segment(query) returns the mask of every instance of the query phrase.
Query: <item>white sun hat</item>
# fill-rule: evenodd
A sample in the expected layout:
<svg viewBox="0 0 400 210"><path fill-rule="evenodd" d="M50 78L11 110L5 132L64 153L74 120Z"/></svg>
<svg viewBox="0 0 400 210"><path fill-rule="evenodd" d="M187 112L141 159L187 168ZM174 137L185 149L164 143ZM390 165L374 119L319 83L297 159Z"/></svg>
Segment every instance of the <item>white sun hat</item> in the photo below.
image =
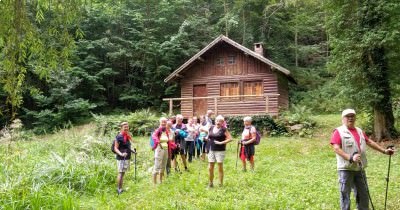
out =
<svg viewBox="0 0 400 210"><path fill-rule="evenodd" d="M354 109L346 109L342 111L342 117L344 117L350 114L354 114L355 116L356 113Z"/></svg>

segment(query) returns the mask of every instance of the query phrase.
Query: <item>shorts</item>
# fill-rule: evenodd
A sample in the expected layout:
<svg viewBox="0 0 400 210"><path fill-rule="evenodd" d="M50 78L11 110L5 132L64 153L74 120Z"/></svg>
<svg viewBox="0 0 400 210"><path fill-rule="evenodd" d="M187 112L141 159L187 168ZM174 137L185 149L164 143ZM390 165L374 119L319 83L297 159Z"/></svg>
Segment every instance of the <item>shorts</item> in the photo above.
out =
<svg viewBox="0 0 400 210"><path fill-rule="evenodd" d="M117 160L117 165L118 171L119 173L128 171L130 167L130 160L128 159L124 160Z"/></svg>
<svg viewBox="0 0 400 210"><path fill-rule="evenodd" d="M225 157L225 151L209 151L208 155L208 159L210 163L216 163L214 162L221 163L224 161Z"/></svg>
<svg viewBox="0 0 400 210"><path fill-rule="evenodd" d="M248 145L242 146L240 149L240 158L243 162L244 161L247 159L249 161L254 161L255 148L254 144L250 144Z"/></svg>
<svg viewBox="0 0 400 210"><path fill-rule="evenodd" d="M157 148L155 150L155 163L153 169L153 175L163 173L166 168L167 163L168 159L168 150L166 149L161 149L160 145L159 147L158 145Z"/></svg>

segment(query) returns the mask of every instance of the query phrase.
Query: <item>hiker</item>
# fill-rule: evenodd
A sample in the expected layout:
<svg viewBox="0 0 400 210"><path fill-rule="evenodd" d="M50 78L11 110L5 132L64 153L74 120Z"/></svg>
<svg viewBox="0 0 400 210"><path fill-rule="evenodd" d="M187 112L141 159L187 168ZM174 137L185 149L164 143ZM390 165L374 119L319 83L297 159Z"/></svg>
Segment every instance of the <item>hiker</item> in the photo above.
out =
<svg viewBox="0 0 400 210"><path fill-rule="evenodd" d="M207 122L205 116L201 114L200 119L199 135L198 139L201 143L200 154L201 152L201 160L204 160L205 158L205 154L208 153L207 145L208 137L208 132L211 125Z"/></svg>
<svg viewBox="0 0 400 210"><path fill-rule="evenodd" d="M214 113L212 110L208 110L205 116L207 123L209 123L210 126L213 125L212 119L211 118Z"/></svg>
<svg viewBox="0 0 400 210"><path fill-rule="evenodd" d="M175 147L171 144L174 144L172 138L170 138L171 134L171 130L167 128L167 118L163 117L158 121L160 121L160 125L158 129L153 133L154 145L153 150L155 151L154 158L155 156L155 161L153 169L153 183L157 185L157 175L159 175L160 183L162 183L162 182L168 159L168 152L170 148Z"/></svg>
<svg viewBox="0 0 400 210"><path fill-rule="evenodd" d="M192 162L192 159L194 155L195 146L196 134L196 130L193 123L193 120L189 118L188 121L188 123L186 125L188 135L186 136L185 141L185 153L188 159L189 163Z"/></svg>
<svg viewBox="0 0 400 210"><path fill-rule="evenodd" d="M181 114L177 114L179 115L176 115L176 124L173 125L173 129L175 130L175 144L178 146L174 150L171 158L173 167L175 168L175 171L178 171L178 164L177 159L178 155L180 155L182 160L182 162L186 171L188 170L186 161L185 150L185 138L187 134L187 129L185 124L183 124L183 117Z"/></svg>
<svg viewBox="0 0 400 210"><path fill-rule="evenodd" d="M362 177L366 178L365 172L361 167L365 168L367 166L366 149L367 145L373 149L387 155L392 155L395 151L392 149L385 149L367 137L365 133L360 128L355 127L356 117L356 113L354 109L345 109L342 113L342 126L335 129L331 137L330 143L332 146L336 154L338 175L339 179L340 199L340 205L342 210L350 210L350 197L351 189L353 189L355 195L357 207L358 210L368 210L369 206L368 189Z"/></svg>
<svg viewBox="0 0 400 210"><path fill-rule="evenodd" d="M243 165L243 171L246 171L246 158L250 163L250 167L251 171L254 171L254 162L255 146L254 142L256 141L256 129L252 124L252 118L248 116L243 118L243 122L244 120L244 128L242 134L242 138L240 142L241 146L240 151L240 155L239 155L242 161Z"/></svg>
<svg viewBox="0 0 400 210"><path fill-rule="evenodd" d="M123 191L122 187L123 183L123 179L125 172L129 170L130 165L131 151L131 144L132 138L129 133L129 127L128 122L123 122L120 124L120 128L121 126L120 132L116 137L115 141L114 150L116 154L118 173L117 180L118 186L117 191L118 195L122 193Z"/></svg>
<svg viewBox="0 0 400 210"><path fill-rule="evenodd" d="M198 158L199 159L201 154L201 150L202 144L201 140L199 140L199 136L200 132L199 133L200 123L198 123L198 119L197 116L193 116L192 118L193 124L193 126L195 130L196 136L195 140L194 157Z"/></svg>
<svg viewBox="0 0 400 210"><path fill-rule="evenodd" d="M231 141L231 135L227 129L227 128L222 127L224 120L223 116L220 115L215 118L215 126L211 126L209 130L208 137L209 141L208 143L209 151L208 155L209 165L209 182L208 187L211 188L213 187L214 171L214 167L216 161L218 165L219 179L219 186L223 186L223 178L224 174L223 169L223 163L225 156L226 144Z"/></svg>
<svg viewBox="0 0 400 210"><path fill-rule="evenodd" d="M170 174L171 164L172 153L175 148L176 148L175 139L175 132L173 128L173 121L169 120L168 119L166 126L167 130L170 132L169 139L171 143L169 147L168 148L168 158L166 167L167 175Z"/></svg>

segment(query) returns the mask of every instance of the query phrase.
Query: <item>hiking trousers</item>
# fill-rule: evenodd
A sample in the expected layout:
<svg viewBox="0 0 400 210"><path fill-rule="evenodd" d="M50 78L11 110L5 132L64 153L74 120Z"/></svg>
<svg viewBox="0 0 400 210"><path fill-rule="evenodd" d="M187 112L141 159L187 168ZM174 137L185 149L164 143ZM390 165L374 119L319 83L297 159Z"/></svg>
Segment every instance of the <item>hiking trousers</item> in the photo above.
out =
<svg viewBox="0 0 400 210"><path fill-rule="evenodd" d="M338 170L339 181L340 199L340 204L341 210L350 210L350 198L351 190L353 189L357 207L358 210L369 210L369 201L367 189L364 182L362 175L363 172L359 171ZM364 177L366 177L365 174L364 172Z"/></svg>

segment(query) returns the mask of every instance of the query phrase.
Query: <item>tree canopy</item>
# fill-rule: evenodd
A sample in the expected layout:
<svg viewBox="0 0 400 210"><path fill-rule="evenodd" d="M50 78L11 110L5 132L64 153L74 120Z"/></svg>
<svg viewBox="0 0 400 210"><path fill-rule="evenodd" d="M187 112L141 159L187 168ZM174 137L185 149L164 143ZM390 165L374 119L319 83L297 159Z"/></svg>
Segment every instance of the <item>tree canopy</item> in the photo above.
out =
<svg viewBox="0 0 400 210"><path fill-rule="evenodd" d="M45 131L69 122L78 122L86 118L90 112L108 112L118 109L136 110L149 107L158 111L165 111L166 107L161 98L180 95L178 84L164 84L163 79L220 34L228 35L232 39L249 48L256 42L264 43L267 57L292 71L299 85L290 88L290 100L292 104L302 105L322 113L339 111L350 106L369 114L374 123L375 133L380 138L391 137L395 135L394 122L400 115L398 76L399 60L399 3L393 0L387 1L285 0L219 0L215 1L201 0L168 0L154 1L132 0L88 0L49 1L5 0L0 2L0 82L0 99L5 102L0 105L0 124L3 125L15 117L20 117L28 128L38 127Z"/></svg>

